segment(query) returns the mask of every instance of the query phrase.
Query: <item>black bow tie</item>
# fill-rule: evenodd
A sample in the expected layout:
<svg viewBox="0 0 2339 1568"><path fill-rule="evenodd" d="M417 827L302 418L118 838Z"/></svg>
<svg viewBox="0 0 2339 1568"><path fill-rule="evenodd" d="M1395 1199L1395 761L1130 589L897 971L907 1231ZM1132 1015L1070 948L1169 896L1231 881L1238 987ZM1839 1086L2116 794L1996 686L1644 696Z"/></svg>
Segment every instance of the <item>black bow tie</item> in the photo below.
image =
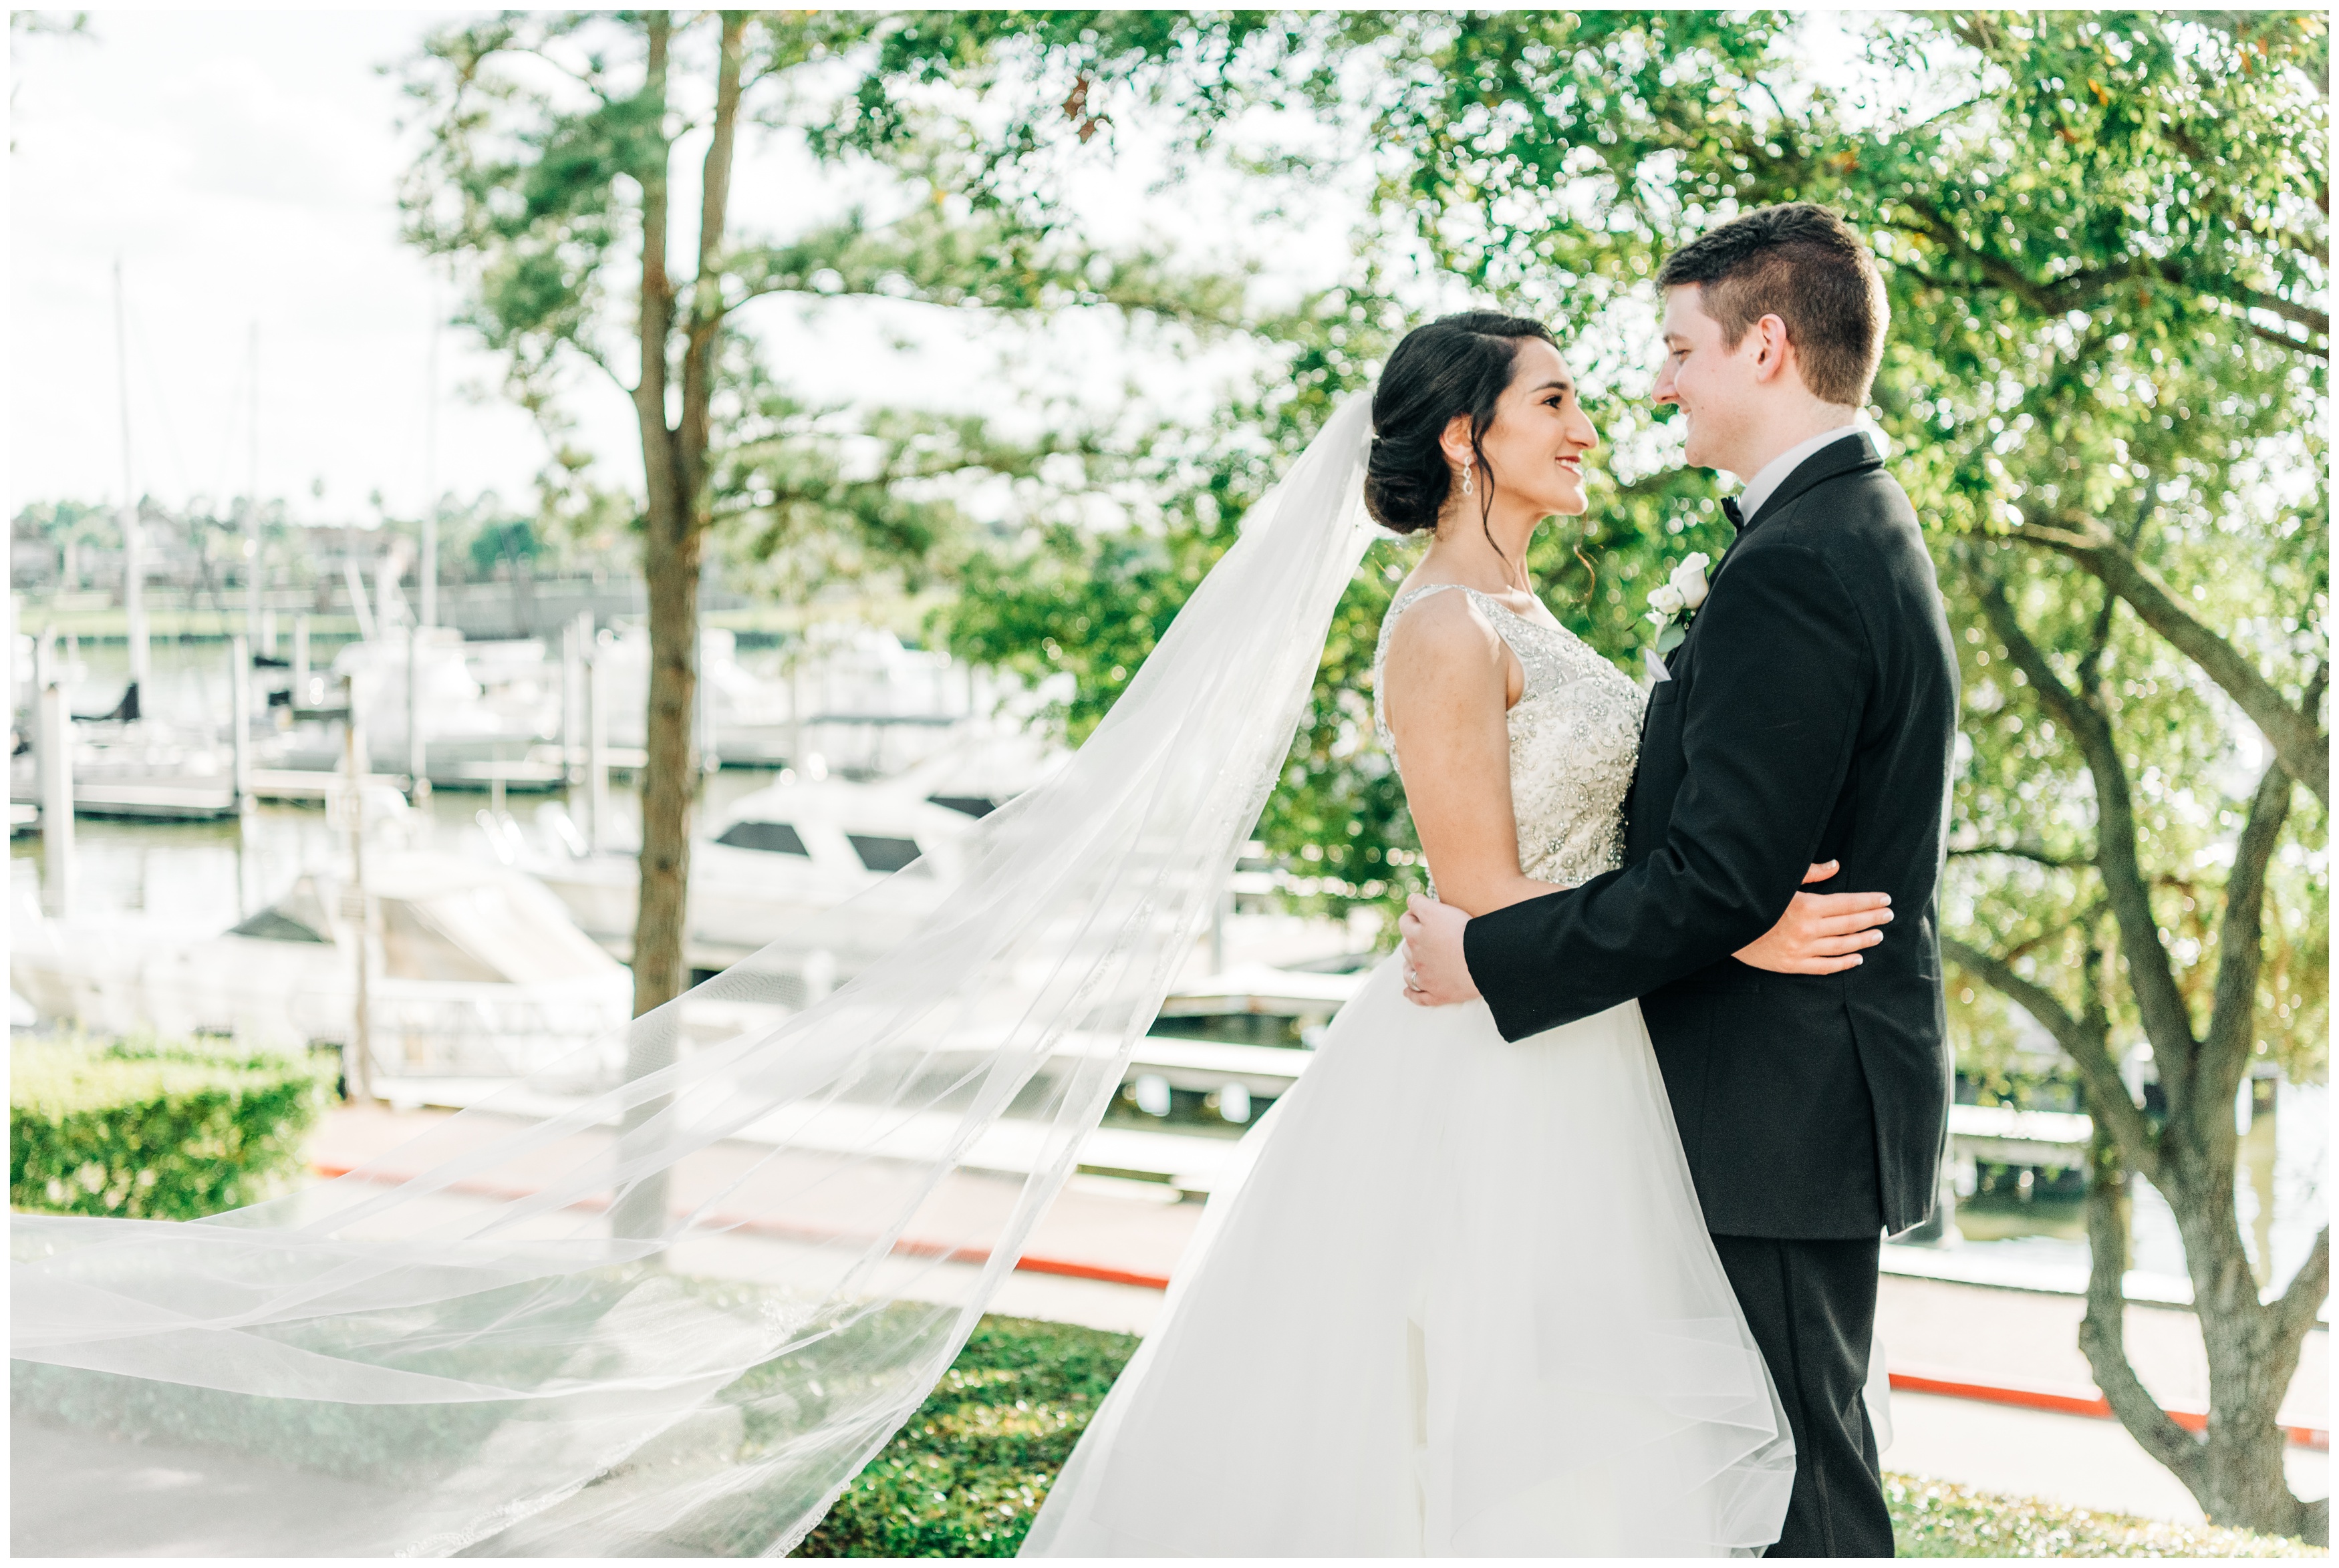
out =
<svg viewBox="0 0 2339 1568"><path fill-rule="evenodd" d="M1743 530L1746 521L1738 499L1734 498L1724 498L1721 503L1723 513L1735 530Z"/></svg>

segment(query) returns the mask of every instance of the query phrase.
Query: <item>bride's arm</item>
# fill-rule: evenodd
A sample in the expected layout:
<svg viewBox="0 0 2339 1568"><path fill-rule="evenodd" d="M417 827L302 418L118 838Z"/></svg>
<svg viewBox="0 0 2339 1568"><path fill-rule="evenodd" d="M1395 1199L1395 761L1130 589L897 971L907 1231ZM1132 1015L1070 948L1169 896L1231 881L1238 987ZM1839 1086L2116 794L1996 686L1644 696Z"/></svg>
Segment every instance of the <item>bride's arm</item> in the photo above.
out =
<svg viewBox="0 0 2339 1568"><path fill-rule="evenodd" d="M1515 657L1464 593L1435 595L1406 612L1394 632L1382 672L1381 706L1394 737L1409 807L1442 904L1474 917L1562 889L1561 885L1529 878L1518 868L1506 713L1523 677ZM1888 895L1874 893L1798 894L1767 933L1734 955L1752 967L1782 973L1829 974L1860 964L1860 951L1882 940L1880 927L1892 919ZM1804 883L1831 879L1838 869L1832 863L1809 868Z"/></svg>
<svg viewBox="0 0 2339 1568"><path fill-rule="evenodd" d="M1515 657L1464 592L1431 596L1405 612L1393 632L1381 674L1383 714L1392 733L1407 802L1440 902L1474 916L1559 890L1555 884L1527 878L1520 870L1511 787L1506 712L1523 676Z"/></svg>

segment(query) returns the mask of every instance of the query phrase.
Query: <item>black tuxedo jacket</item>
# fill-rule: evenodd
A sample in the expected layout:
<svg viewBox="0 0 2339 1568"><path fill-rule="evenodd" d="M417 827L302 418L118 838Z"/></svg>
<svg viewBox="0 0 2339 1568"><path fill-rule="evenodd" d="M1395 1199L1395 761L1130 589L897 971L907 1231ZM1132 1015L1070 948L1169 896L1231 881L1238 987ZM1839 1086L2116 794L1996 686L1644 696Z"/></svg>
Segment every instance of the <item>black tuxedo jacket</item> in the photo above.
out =
<svg viewBox="0 0 2339 1568"><path fill-rule="evenodd" d="M1936 918L1958 708L1957 669L1935 575L1910 502L1863 437L1853 433L1804 460L1742 526L1646 710L1622 871L1470 921L1465 931L1467 963L1505 1039L1517 1040L1639 998L1709 1228L1717 1234L1810 1239L1871 1238L1920 1224L1933 1209L1951 1084ZM1896 916L1860 967L1825 977L1759 972L1730 957L1776 922L1811 862L1841 861L1838 878L1813 892L1886 891Z"/></svg>

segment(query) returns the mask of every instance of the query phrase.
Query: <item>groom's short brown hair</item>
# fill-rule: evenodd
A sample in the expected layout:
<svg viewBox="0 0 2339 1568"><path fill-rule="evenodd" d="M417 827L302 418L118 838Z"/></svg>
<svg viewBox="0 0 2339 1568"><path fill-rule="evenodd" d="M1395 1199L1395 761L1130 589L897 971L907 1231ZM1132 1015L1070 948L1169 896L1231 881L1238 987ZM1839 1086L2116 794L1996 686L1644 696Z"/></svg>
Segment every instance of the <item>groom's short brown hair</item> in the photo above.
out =
<svg viewBox="0 0 2339 1568"><path fill-rule="evenodd" d="M1864 404L1879 363L1890 311L1875 264L1858 235L1837 214L1814 203L1798 202L1758 208L1721 225L1666 258L1656 277L1661 288L1701 284L1702 309L1722 326L1725 345L1733 349L1764 315L1777 315L1784 323L1809 391L1828 403L1857 408Z"/></svg>

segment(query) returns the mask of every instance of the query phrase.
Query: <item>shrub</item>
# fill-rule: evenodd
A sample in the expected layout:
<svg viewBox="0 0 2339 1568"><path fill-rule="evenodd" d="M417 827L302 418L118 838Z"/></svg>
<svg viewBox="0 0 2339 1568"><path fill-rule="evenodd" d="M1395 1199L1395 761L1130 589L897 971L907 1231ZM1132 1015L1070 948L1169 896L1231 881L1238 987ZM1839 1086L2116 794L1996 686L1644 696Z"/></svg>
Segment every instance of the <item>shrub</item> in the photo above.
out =
<svg viewBox="0 0 2339 1568"><path fill-rule="evenodd" d="M333 1083L332 1068L308 1058L143 1040L97 1042L70 1038L15 1041L11 1054L11 1205L15 1208L86 1215L183 1220L233 1208L270 1196L298 1164L301 1148Z"/></svg>

